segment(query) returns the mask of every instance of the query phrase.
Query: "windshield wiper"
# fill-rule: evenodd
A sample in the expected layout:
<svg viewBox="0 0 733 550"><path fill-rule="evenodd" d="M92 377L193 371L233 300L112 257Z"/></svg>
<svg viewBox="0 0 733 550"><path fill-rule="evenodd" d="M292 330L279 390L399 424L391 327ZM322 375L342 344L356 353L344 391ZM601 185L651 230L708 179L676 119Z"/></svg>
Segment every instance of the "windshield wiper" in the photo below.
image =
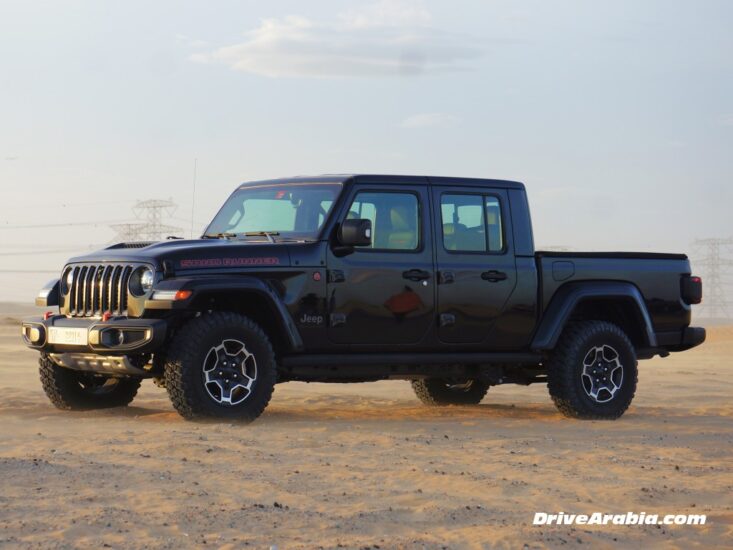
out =
<svg viewBox="0 0 733 550"><path fill-rule="evenodd" d="M275 243L273 236L280 235L280 233L276 231L252 231L250 232L245 232L243 236L263 236L267 237L270 243Z"/></svg>
<svg viewBox="0 0 733 550"><path fill-rule="evenodd" d="M224 232L220 232L222 233L209 234L205 234L201 237L204 239L211 239L232 238L237 237L237 233Z"/></svg>

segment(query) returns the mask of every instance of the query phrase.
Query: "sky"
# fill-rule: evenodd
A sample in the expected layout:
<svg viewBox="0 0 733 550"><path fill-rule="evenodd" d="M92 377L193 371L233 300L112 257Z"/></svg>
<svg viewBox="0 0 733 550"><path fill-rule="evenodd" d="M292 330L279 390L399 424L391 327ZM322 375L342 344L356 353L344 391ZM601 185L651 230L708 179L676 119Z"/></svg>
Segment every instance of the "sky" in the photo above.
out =
<svg viewBox="0 0 733 550"><path fill-rule="evenodd" d="M733 236L733 32L733 3L726 1L421 1L417 0L335 1L176 1L137 2L0 0L0 300L31 301L38 288L60 270L68 257L110 243L116 233L107 224L136 220L132 210L136 200L171 199L179 205L167 221L185 235L201 229L240 181L318 173L393 173L504 178L527 184L537 247L566 247L572 250L622 250L694 252L694 238ZM195 206L193 202L194 163L196 167Z"/></svg>

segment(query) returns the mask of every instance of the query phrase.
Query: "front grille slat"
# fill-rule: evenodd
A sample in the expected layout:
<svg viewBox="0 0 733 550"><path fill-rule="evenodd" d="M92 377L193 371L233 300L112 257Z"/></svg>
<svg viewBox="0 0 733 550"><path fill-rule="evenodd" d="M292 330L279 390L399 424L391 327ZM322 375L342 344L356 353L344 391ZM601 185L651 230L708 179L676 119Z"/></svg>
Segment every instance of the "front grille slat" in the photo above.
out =
<svg viewBox="0 0 733 550"><path fill-rule="evenodd" d="M108 311L115 315L127 315L129 281L132 274L141 264L102 263L104 264L79 264L71 267L71 279L66 300L68 316L77 317L94 317L101 316Z"/></svg>
<svg viewBox="0 0 733 550"><path fill-rule="evenodd" d="M110 275L111 275L112 266L106 265L103 272L102 278L100 282L100 309L101 313L106 312L109 308L109 290L108 292Z"/></svg>
<svg viewBox="0 0 733 550"><path fill-rule="evenodd" d="M90 266L87 270L84 286L83 309L83 316L91 316L94 314L91 310L92 295L92 291L94 280L93 281L95 270L96 272L96 266Z"/></svg>
<svg viewBox="0 0 733 550"><path fill-rule="evenodd" d="M97 314L98 307L99 287L98 280L98 276L103 266L98 266L93 269L93 274L91 278L91 293L90 307L91 315L93 316Z"/></svg>
<svg viewBox="0 0 733 550"><path fill-rule="evenodd" d="M125 266L123 270L122 275L118 284L119 304L119 310L127 310L127 293L128 283L132 270L131 266Z"/></svg>
<svg viewBox="0 0 733 550"><path fill-rule="evenodd" d="M78 316L85 316L83 306L83 301L84 295L86 291L86 274L88 270L88 266L82 266L79 271L78 278L78 282L76 290L76 305L75 310Z"/></svg>
<svg viewBox="0 0 733 550"><path fill-rule="evenodd" d="M118 302L117 283L120 277L121 267L117 264L113 269L109 287L109 293L110 299L109 310L113 312L117 309Z"/></svg>
<svg viewBox="0 0 733 550"><path fill-rule="evenodd" d="M70 286L69 295L69 313L73 315L76 311L77 304L78 300L77 298L79 274L80 267L74 267L72 271L72 282Z"/></svg>

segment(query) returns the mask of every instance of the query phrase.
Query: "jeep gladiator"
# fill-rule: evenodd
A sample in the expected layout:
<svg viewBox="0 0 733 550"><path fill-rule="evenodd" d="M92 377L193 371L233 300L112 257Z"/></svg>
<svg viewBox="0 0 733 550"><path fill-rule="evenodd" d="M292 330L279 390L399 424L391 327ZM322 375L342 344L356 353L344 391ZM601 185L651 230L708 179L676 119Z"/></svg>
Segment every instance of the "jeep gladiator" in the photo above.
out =
<svg viewBox="0 0 733 550"><path fill-rule="evenodd" d="M330 175L249 182L236 188L199 239L120 243L94 253L71 259L57 278L41 289L36 304L57 309L22 321L22 335L27 346L40 352L40 379L48 398L60 409L88 409L128 405L145 377L166 389L176 410L187 419L213 417L251 421L264 412L276 383L290 381L351 382L409 379L418 398L427 405L478 404L492 385L546 383L554 403L565 416L593 419L618 419L630 405L637 385L637 360L687 350L704 342L705 329L690 326L692 305L702 301L702 280L692 275L688 258L683 254L535 252L526 190L520 182L484 179L374 175Z"/></svg>

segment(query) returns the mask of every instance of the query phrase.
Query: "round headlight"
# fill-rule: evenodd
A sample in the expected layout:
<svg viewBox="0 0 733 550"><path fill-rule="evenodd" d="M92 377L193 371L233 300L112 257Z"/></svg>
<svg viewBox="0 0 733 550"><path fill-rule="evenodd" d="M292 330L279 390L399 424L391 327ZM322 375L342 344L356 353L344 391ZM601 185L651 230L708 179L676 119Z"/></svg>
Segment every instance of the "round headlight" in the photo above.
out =
<svg viewBox="0 0 733 550"><path fill-rule="evenodd" d="M152 270L148 268L145 268L140 277L141 287L144 293L147 293L151 291L153 286L154 280L154 275Z"/></svg>
<svg viewBox="0 0 733 550"><path fill-rule="evenodd" d="M148 266L137 269L130 279L129 287L132 294L139 297L149 293L152 289L154 281L154 273Z"/></svg>

